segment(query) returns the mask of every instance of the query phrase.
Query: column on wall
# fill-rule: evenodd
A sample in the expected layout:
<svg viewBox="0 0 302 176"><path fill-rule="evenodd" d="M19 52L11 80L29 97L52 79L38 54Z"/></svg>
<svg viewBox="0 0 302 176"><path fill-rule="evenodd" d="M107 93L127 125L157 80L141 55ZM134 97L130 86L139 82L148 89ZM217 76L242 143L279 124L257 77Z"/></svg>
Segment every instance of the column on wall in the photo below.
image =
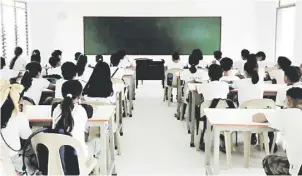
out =
<svg viewBox="0 0 302 176"><path fill-rule="evenodd" d="M295 9L296 8L295 26L295 31L294 48L294 58L293 63L296 65L300 66L301 63L302 65L302 54L301 56L302 48L302 1L297 1L296 5Z"/></svg>

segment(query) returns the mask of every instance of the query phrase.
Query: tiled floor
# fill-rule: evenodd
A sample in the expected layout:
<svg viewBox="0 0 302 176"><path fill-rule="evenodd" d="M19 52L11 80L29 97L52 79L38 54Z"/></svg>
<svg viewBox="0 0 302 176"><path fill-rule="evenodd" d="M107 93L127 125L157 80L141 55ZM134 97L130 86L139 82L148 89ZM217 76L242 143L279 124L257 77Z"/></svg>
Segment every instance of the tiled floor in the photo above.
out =
<svg viewBox="0 0 302 176"><path fill-rule="evenodd" d="M185 122L178 121L173 117L176 110L176 103L174 103L168 108L167 103L162 101L163 97L163 90L159 81L151 82L144 81L144 85L140 85L136 93L135 107L133 117L124 119L124 134L121 138L122 155L117 157L117 171L119 175L205 175L204 162L204 152L198 152L193 148L189 148L189 136L187 133ZM243 168L243 149L239 147L236 152L232 154L232 169L226 169L226 165L225 154L221 153L221 160L220 162L222 175L265 175L261 167L261 162L265 152L260 152L255 149L252 149L249 169Z"/></svg>

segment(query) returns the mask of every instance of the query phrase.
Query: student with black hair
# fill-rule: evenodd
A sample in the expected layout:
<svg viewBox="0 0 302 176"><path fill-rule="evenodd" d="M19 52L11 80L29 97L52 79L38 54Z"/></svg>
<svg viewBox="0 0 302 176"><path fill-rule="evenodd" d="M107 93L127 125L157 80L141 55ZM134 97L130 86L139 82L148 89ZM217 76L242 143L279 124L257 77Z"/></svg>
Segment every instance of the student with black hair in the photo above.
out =
<svg viewBox="0 0 302 176"><path fill-rule="evenodd" d="M1 149L5 149L3 147L7 148L6 153L11 160L6 162L12 162L15 172L16 170L16 175L21 175L23 172L22 168L23 164L22 157L18 151L21 150L21 145L20 138L24 140L28 139L32 132L30 128L28 119L24 113L20 112L20 95L23 89L23 86L19 84L10 84L8 80L1 79L0 84L1 90L0 88L1 120L1 145L2 145ZM28 173L31 174L35 171L36 162L35 164L30 158L29 155L25 155L25 163ZM4 169L9 169L7 168L1 168ZM29 152L26 153L29 154Z"/></svg>
<svg viewBox="0 0 302 176"><path fill-rule="evenodd" d="M41 58L40 51L36 49L37 50L33 50L31 57L31 62L36 62L41 63Z"/></svg>
<svg viewBox="0 0 302 176"><path fill-rule="evenodd" d="M120 59L117 53L113 53L110 57L110 67L118 67L119 63L120 63Z"/></svg>
<svg viewBox="0 0 302 176"><path fill-rule="evenodd" d="M60 79L61 75L61 68L60 70L61 64L61 59L58 57L52 56L51 58L50 56L49 63L51 67L49 68L48 68L47 72L47 76L59 76Z"/></svg>
<svg viewBox="0 0 302 176"><path fill-rule="evenodd" d="M214 54L214 58L213 61L207 66L210 66L212 64L216 64L220 65L220 62L222 58L222 52L218 50L216 51L214 51L213 56Z"/></svg>
<svg viewBox="0 0 302 176"><path fill-rule="evenodd" d="M176 68L177 69L183 69L184 67L184 65L180 58L180 56L178 52L173 52L172 55L172 63L171 61L168 65L167 63L167 68L170 69Z"/></svg>
<svg viewBox="0 0 302 176"><path fill-rule="evenodd" d="M249 61L244 64L245 78L245 79L238 80L235 82L234 83L232 87L238 90L238 98L239 104L241 104L246 101L253 99L261 99L263 98L264 86L262 81L260 81L259 77L257 64L253 62L249 62Z"/></svg>
<svg viewBox="0 0 302 176"><path fill-rule="evenodd" d="M89 73L86 74L85 69L86 71L87 60L87 56L85 55L80 55L78 61L76 65L77 67L77 75L79 80L86 82L88 81L90 75L86 75Z"/></svg>
<svg viewBox="0 0 302 176"><path fill-rule="evenodd" d="M259 51L256 55L256 57L258 61L258 62L263 61L266 59L266 55L263 51Z"/></svg>
<svg viewBox="0 0 302 176"><path fill-rule="evenodd" d="M111 80L111 75L110 68L108 64L104 62L98 62L93 71L83 91L83 95L87 95L86 99L88 99L92 98L96 100L104 101L108 102L115 103L116 99L115 98L115 94L113 90L113 86Z"/></svg>
<svg viewBox="0 0 302 176"><path fill-rule="evenodd" d="M94 68L96 64L100 61L103 62L103 56L101 54L97 54L99 55L96 55L95 59L96 63L92 65L90 64L89 63L88 67L93 68Z"/></svg>
<svg viewBox="0 0 302 176"><path fill-rule="evenodd" d="M207 67L208 63L203 60L203 53L200 49L196 48L198 49L194 49L191 54L192 57L198 59L199 61L199 63L197 67L200 68L206 69L205 68Z"/></svg>
<svg viewBox="0 0 302 176"><path fill-rule="evenodd" d="M40 64L36 62L32 62L26 65L26 72L25 72L21 81L21 83L24 87L24 96L29 98L32 99L35 104L38 105L40 101L43 90L47 88L48 89L55 90L55 85L51 84L50 83L48 80L41 78L41 73L42 69Z"/></svg>
<svg viewBox="0 0 302 176"><path fill-rule="evenodd" d="M119 63L118 67L120 68L124 68L131 67L133 66L132 62L127 56L126 51L122 50L120 50L116 52L117 56L117 57L119 61Z"/></svg>
<svg viewBox="0 0 302 176"><path fill-rule="evenodd" d="M27 63L26 59L22 57L22 55L23 51L21 47L16 47L14 51L15 56L14 57L11 61L9 67L11 69L17 71L24 71L25 69L25 67Z"/></svg>
<svg viewBox="0 0 302 176"><path fill-rule="evenodd" d="M67 80L62 86L62 91L63 101L54 109L52 117L53 119L52 128L57 130L62 129L66 132L70 133L72 137L80 142L82 146L84 154L87 159L87 161L93 157L99 158L101 152L100 147L99 139L97 138L92 139L85 143L85 139L86 125L88 118L87 113L83 106L79 104L81 97L83 88L81 83L77 80Z"/></svg>
<svg viewBox="0 0 302 176"><path fill-rule="evenodd" d="M1 58L1 65L0 74L0 78L3 79L10 80L11 78L15 78L17 77L19 72L12 70L7 67L6 66L6 62L4 58L2 56Z"/></svg>
<svg viewBox="0 0 302 176"><path fill-rule="evenodd" d="M56 80L58 81L56 83L55 98L63 98L62 95L62 87L63 83L64 83L69 80L74 80L76 78L77 74L77 66L72 62L66 62L62 65L61 69L61 73L63 77L63 79Z"/></svg>
<svg viewBox="0 0 302 176"><path fill-rule="evenodd" d="M234 64L234 69L238 70L238 74L240 75L244 75L244 65L246 62L248 58L248 57L250 54L249 50L245 49L244 48L241 52L241 60L237 60Z"/></svg>
<svg viewBox="0 0 302 176"><path fill-rule="evenodd" d="M223 75L221 79L220 80L220 81L231 82L237 81L239 78L232 73L233 61L231 58L225 57L226 58L222 58L220 62L221 67L223 72Z"/></svg>
<svg viewBox="0 0 302 176"><path fill-rule="evenodd" d="M269 155L264 158L262 162L263 167L267 175L302 175L302 157L301 153L302 143L302 138L298 135L302 134L302 130L301 126L302 122L302 88L294 87L287 90L286 95L286 106L288 109L267 113L258 113L253 116L253 122L267 123L268 121L270 127L276 129L282 133L286 142L285 147L286 153L286 157L282 156L273 155Z"/></svg>
<svg viewBox="0 0 302 176"><path fill-rule="evenodd" d="M284 80L287 85L283 88L279 90L278 90L276 98L276 105L281 107L285 107L286 103L285 101L286 99L286 94L287 90L293 87L301 87L302 89L302 84L300 81L301 77L301 73L299 67L291 66L287 67L289 68L284 69Z"/></svg>
<svg viewBox="0 0 302 176"><path fill-rule="evenodd" d="M62 59L62 51L60 50L54 50L51 55L53 57L57 57L61 59Z"/></svg>
<svg viewBox="0 0 302 176"><path fill-rule="evenodd" d="M77 62L81 54L82 56L82 53L80 52L76 52L74 56L75 56L75 62Z"/></svg>
<svg viewBox="0 0 302 176"><path fill-rule="evenodd" d="M279 58L278 56L277 64L272 70L268 71L268 73L271 79L274 80L272 79L276 80L276 83L279 84L285 84L284 79L284 70L288 68L290 66L291 66L292 63L287 57L281 56Z"/></svg>

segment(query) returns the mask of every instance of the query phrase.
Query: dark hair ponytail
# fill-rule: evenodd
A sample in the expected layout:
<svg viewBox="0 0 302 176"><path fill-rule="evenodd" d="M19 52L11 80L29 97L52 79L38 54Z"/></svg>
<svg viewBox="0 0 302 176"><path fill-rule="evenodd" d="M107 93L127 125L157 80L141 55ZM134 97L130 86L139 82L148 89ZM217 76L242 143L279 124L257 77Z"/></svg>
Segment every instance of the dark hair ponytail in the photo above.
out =
<svg viewBox="0 0 302 176"><path fill-rule="evenodd" d="M245 62L244 69L251 78L253 84L257 84L259 81L259 76L258 72L257 63L247 62L246 64Z"/></svg>
<svg viewBox="0 0 302 176"><path fill-rule="evenodd" d="M189 69L190 72L192 73L196 73L197 71L196 65L200 64L199 63L199 57L198 56L194 56L193 54L189 56L189 63L191 66Z"/></svg>
<svg viewBox="0 0 302 176"><path fill-rule="evenodd" d="M12 69L14 68L15 63L19 57L23 52L22 48L20 47L16 47L14 53L15 51L15 56L10 63L9 68Z"/></svg>
<svg viewBox="0 0 302 176"><path fill-rule="evenodd" d="M76 65L77 67L78 76L82 76L85 70L85 69L87 62L87 56L85 55L80 55Z"/></svg>
<svg viewBox="0 0 302 176"><path fill-rule="evenodd" d="M37 76L39 72L43 71L42 70L41 65L39 63L35 62L32 62L26 65L26 71L23 76L21 80L21 84L24 86L24 90L23 91L25 92L31 87L33 78Z"/></svg>
<svg viewBox="0 0 302 176"><path fill-rule="evenodd" d="M74 125L74 120L72 115L72 111L74 107L74 105L73 100L77 98L81 95L83 89L81 83L77 80L68 80L70 81L66 81L62 86L62 94L64 98L60 106L61 108L61 115L60 119L56 125L55 129L64 129L65 131L70 133L73 129Z"/></svg>

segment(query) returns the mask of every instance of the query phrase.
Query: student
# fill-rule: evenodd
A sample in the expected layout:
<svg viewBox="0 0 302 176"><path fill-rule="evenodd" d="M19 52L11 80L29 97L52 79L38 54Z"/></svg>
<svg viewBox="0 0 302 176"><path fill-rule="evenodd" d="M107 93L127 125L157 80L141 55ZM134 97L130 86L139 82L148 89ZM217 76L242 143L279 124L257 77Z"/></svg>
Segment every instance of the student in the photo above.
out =
<svg viewBox="0 0 302 176"><path fill-rule="evenodd" d="M116 54L118 53L113 53L110 57L110 67L118 67L119 63L120 63L120 59L118 55Z"/></svg>
<svg viewBox="0 0 302 176"><path fill-rule="evenodd" d="M23 51L21 47L16 47L14 53L15 53L15 57L11 60L9 67L9 68L13 70L18 71L22 70L23 72L25 69L25 65L26 67L27 61L21 56L23 52Z"/></svg>
<svg viewBox="0 0 302 176"><path fill-rule="evenodd" d="M77 80L70 80L65 82L62 86L62 95L64 98L60 105L54 109L52 119L53 117L52 129L64 129L65 132L69 132L73 138L77 140L81 143L85 157L87 158L87 161L93 157L98 158L100 155L100 146L99 139L95 138L85 143L85 133L86 125L88 118L87 113L83 106L79 104L82 92L82 87L81 83Z"/></svg>
<svg viewBox="0 0 302 176"><path fill-rule="evenodd" d="M284 70L290 66L292 62L287 58L282 56L280 56L279 58L278 56L277 64L272 70L268 72L271 79L277 80L276 81L276 83L279 84L285 84L284 79Z"/></svg>
<svg viewBox="0 0 302 176"><path fill-rule="evenodd" d="M56 83L55 98L63 98L62 95L62 86L66 81L75 79L77 75L77 67L74 63L70 62L66 62L62 65L61 69L61 73L63 77L63 79L59 79Z"/></svg>
<svg viewBox="0 0 302 176"><path fill-rule="evenodd" d="M53 75L57 75L61 77L61 68L60 70L61 63L61 59L58 57L52 56L51 58L50 56L49 63L51 67L47 70L47 74L48 76Z"/></svg>
<svg viewBox="0 0 302 176"><path fill-rule="evenodd" d="M259 75L257 69L257 65L253 62L248 62L244 64L245 78L245 79L238 80L235 82L234 83L232 87L238 90L238 98L239 104L241 104L246 101L254 99L262 99L263 97L264 88L263 81L262 83L259 79Z"/></svg>
<svg viewBox="0 0 302 176"><path fill-rule="evenodd" d="M82 53L80 52L76 52L75 55L75 64L77 62L81 54L82 56Z"/></svg>
<svg viewBox="0 0 302 176"><path fill-rule="evenodd" d="M266 55L263 51L259 51L256 55L256 59L257 57L258 62L265 61L266 57Z"/></svg>
<svg viewBox="0 0 302 176"><path fill-rule="evenodd" d="M6 62L4 58L2 56L1 58L1 63L0 78L3 79L10 80L12 78L16 78L18 76L18 72L17 72L6 67Z"/></svg>
<svg viewBox="0 0 302 176"><path fill-rule="evenodd" d="M20 94L23 90L23 86L19 84L10 84L8 80L0 80L1 87L0 91L1 105L1 145L5 145L7 147L8 155L10 158L15 170L17 173L14 175L21 175L23 172L22 167L23 165L22 156L16 151L21 149L21 145L20 138L24 140L28 139L32 132L29 126L29 122L27 118L24 113L21 113L19 108L20 106L19 102ZM30 158L27 154L25 157L25 163L27 170L27 172L31 174L35 171L35 165L31 162Z"/></svg>
<svg viewBox="0 0 302 176"><path fill-rule="evenodd" d="M199 49L194 49L191 54L193 56L191 57L198 58L199 61L198 68L203 68L204 70L207 66L208 65L207 62L206 63L203 59L203 52Z"/></svg>
<svg viewBox="0 0 302 176"><path fill-rule="evenodd" d="M184 67L184 65L181 61L180 56L178 52L173 52L172 55L172 62L167 65L167 68L170 69L176 68L177 69L183 69Z"/></svg>
<svg viewBox="0 0 302 176"><path fill-rule="evenodd" d="M95 100L104 100L108 102L115 103L116 100L112 85L111 78L110 68L108 64L104 62L98 62L93 71L83 91L83 95L85 95L90 98L98 98Z"/></svg>
<svg viewBox="0 0 302 176"><path fill-rule="evenodd" d="M301 73L299 69L299 67L291 66L290 66L284 70L284 82L288 85L283 88L279 90L278 90L276 98L276 105L282 107L284 107L286 104L285 99L286 101L286 93L289 88L294 87L302 87L302 86L301 82L299 82L301 78Z"/></svg>
<svg viewBox="0 0 302 176"><path fill-rule="evenodd" d="M241 59L243 60L239 60L234 63L234 69L237 69L239 73L239 75L244 75L244 65L246 62L248 58L248 57L250 54L249 50L245 49L244 48L241 52Z"/></svg>
<svg viewBox="0 0 302 176"><path fill-rule="evenodd" d="M32 99L35 104L38 105L40 101L43 90L47 88L48 89L55 90L55 85L50 84L50 83L48 80L41 78L41 71L42 69L40 64L35 62L32 62L26 65L26 71L21 81L21 83L24 87L24 96L29 98Z"/></svg>
<svg viewBox="0 0 302 176"><path fill-rule="evenodd" d="M57 57L61 59L62 59L62 51L60 50L54 50L51 55L53 57Z"/></svg>
<svg viewBox="0 0 302 176"><path fill-rule="evenodd" d="M90 64L89 63L88 67L92 68L96 67L94 66L99 62L97 61L102 61L103 63L103 56L101 54L97 54L99 55L96 55L95 62L96 60L96 63L92 65Z"/></svg>
<svg viewBox="0 0 302 176"><path fill-rule="evenodd" d="M31 62L36 62L41 63L41 58L40 51L36 49L37 50L33 50L31 57Z"/></svg>
<svg viewBox="0 0 302 176"><path fill-rule="evenodd" d="M181 80L186 81L184 82L195 81L201 82L209 80L209 78L206 71L204 70L199 69L199 71L196 67L199 65L200 57L201 56L195 55L196 56L190 55L189 58L189 69L185 69L180 75Z"/></svg>
<svg viewBox="0 0 302 176"><path fill-rule="evenodd" d="M77 73L78 79L83 81L86 82L88 81L90 75L87 75L85 72L87 61L87 56L85 55L80 55L78 61L76 65L77 67Z"/></svg>
<svg viewBox="0 0 302 176"><path fill-rule="evenodd" d="M290 108L279 111L264 114L262 113L255 114L253 117L253 122L268 122L272 128L279 130L280 132L284 134L286 143L286 157L282 156L273 155L269 155L264 158L262 164L265 171L267 175L302 175L302 157L301 153L302 143L302 139L298 134L302 134L302 130L301 126L302 122L302 89L297 87L291 88L286 92L286 105Z"/></svg>
<svg viewBox="0 0 302 176"><path fill-rule="evenodd" d="M122 50L120 50L116 53L119 61L119 63L118 67L120 68L124 68L131 67L132 65L132 63L130 59L128 58L127 57L126 51Z"/></svg>
<svg viewBox="0 0 302 176"><path fill-rule="evenodd" d="M221 77L220 81L231 82L233 82L239 80L239 78L237 76L233 75L232 70L233 64L233 60L227 57L226 57L222 59L221 58L220 64L223 72L223 76Z"/></svg>
<svg viewBox="0 0 302 176"><path fill-rule="evenodd" d="M220 65L220 62L222 58L222 52L218 50L216 52L215 50L213 54L214 56L214 60L208 65L210 66L212 64L216 64Z"/></svg>

